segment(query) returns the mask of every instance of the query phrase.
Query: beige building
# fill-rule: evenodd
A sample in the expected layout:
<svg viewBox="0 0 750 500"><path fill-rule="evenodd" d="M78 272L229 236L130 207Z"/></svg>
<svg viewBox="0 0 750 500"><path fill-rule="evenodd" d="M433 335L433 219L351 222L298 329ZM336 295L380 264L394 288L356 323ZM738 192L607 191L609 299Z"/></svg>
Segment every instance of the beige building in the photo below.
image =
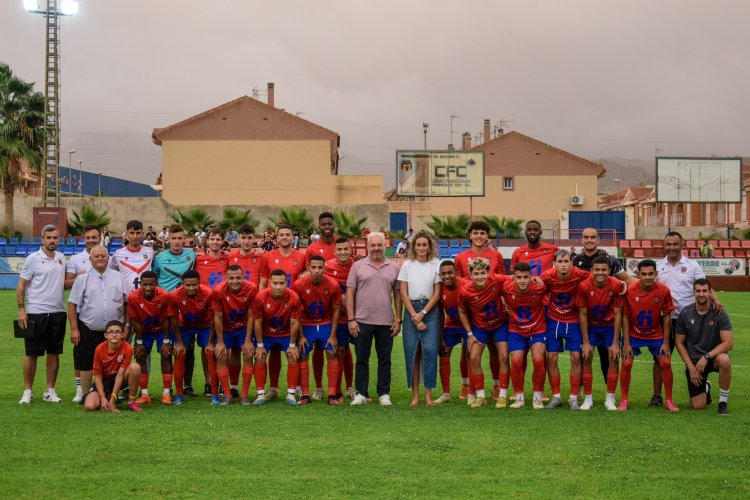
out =
<svg viewBox="0 0 750 500"><path fill-rule="evenodd" d="M597 210L597 179L604 175L605 169L602 165L577 156L520 133L513 131L498 136L484 143L471 147L469 134L464 134L463 149L484 151L485 173L485 196L469 198L426 198L412 201L396 196L394 190L386 194L390 212L409 212L411 204L412 224L416 230L424 227L422 221L431 220L430 215L443 216L464 213L471 214L475 217L487 215L540 220L545 227L558 227L562 210ZM484 137L490 137L489 120L485 120Z"/></svg>
<svg viewBox="0 0 750 500"><path fill-rule="evenodd" d="M383 176L338 176L338 134L274 106L274 87L271 82L268 87L268 103L244 96L167 127L154 129L152 135L154 143L162 147L161 189L164 200L173 205L226 205L329 206L382 204Z"/></svg>

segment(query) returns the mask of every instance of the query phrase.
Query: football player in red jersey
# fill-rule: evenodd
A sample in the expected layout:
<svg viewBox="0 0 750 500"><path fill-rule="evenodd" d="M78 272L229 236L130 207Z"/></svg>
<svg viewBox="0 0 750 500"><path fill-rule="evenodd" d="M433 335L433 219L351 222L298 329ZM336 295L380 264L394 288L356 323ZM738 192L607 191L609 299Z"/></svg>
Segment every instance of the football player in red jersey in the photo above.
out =
<svg viewBox="0 0 750 500"><path fill-rule="evenodd" d="M151 352L154 342L156 342L157 348L161 355L161 364L163 383L162 403L166 405L172 405L172 399L170 394L172 379L172 350L170 334L170 297L168 292L156 286L157 276L151 271L144 271L140 277L140 287L132 292L128 298L128 315L131 320L136 339L135 357L141 368L140 380L141 396L137 401L139 405L150 404L151 398L148 392L148 374L146 370L146 361Z"/></svg>
<svg viewBox="0 0 750 500"><path fill-rule="evenodd" d="M333 325L338 325L341 305L341 290L335 279L325 275L325 259L319 255L313 255L308 266L308 274L296 280L292 286L292 290L296 292L300 299L302 311L301 316L301 335L298 340L301 348L300 363L300 374L302 394L299 404L303 405L310 402L309 387L309 374L308 357L311 350L315 347L326 353L328 365L327 373L328 387L328 403L333 405L340 404L337 395L338 360L336 356L337 338Z"/></svg>
<svg viewBox="0 0 750 500"><path fill-rule="evenodd" d="M266 369L266 352L276 346L286 352L288 364L286 404L293 406L297 405L295 394L296 385L299 378L299 349L297 345L300 329L301 306L299 298L296 293L287 287L286 273L280 269L275 269L270 272L269 288L263 290L258 293L253 303L254 330L256 343L256 349L255 353L256 361L254 370L257 390L257 396L253 404L259 407L267 403L267 397L265 391Z"/></svg>
<svg viewBox="0 0 750 500"><path fill-rule="evenodd" d="M171 303L171 330L175 335L174 356L174 378L176 393L173 404L178 405L184 403L183 387L185 371L186 347L196 344L196 336L198 345L202 350L202 359L206 359L206 350L213 327L213 311L211 301L211 290L200 284L199 274L194 270L188 270L183 275L182 285L170 293ZM207 382L211 380L206 367L205 373Z"/></svg>
<svg viewBox="0 0 750 500"><path fill-rule="evenodd" d="M260 282L260 290L266 288L268 280L268 273L276 269L281 269L287 277L287 288L305 271L304 255L293 248L293 228L286 224L280 224L277 228L276 236L278 248L264 254L266 261L266 270ZM272 399L278 396L278 385L281 368L281 360L279 347L275 346L268 354L268 364L270 383L268 398Z"/></svg>
<svg viewBox="0 0 750 500"><path fill-rule="evenodd" d="M519 247L513 252L511 259L511 267L520 262L527 262L530 266L532 276L540 276L543 272L552 268L554 263L554 253L559 249L557 246L541 241L542 230L539 222L535 220L531 220L526 223L525 230L525 235L527 240L527 244Z"/></svg>
<svg viewBox="0 0 750 500"><path fill-rule="evenodd" d="M267 274L266 261L262 253L259 253L258 249L254 247L255 242L254 233L254 228L248 224L244 224L238 228L239 238L239 248L233 251L227 256L229 265L238 265L244 270L244 279L250 282L260 290L260 282L263 275Z"/></svg>
<svg viewBox="0 0 750 500"><path fill-rule="evenodd" d="M592 389L593 379L593 348L603 346L608 349L609 359L607 378L607 394L604 405L607 410L616 410L615 392L619 375L619 354L620 334L622 321L623 295L627 285L610 275L610 260L605 256L599 256L592 260L591 276L579 285L576 304L579 309L579 314L582 337L582 346L581 353L583 365L582 376L585 398L580 410L589 410L593 405Z"/></svg>
<svg viewBox="0 0 750 500"><path fill-rule="evenodd" d="M346 380L346 395L352 400L356 394L353 385L353 362L350 344L357 340L350 337L348 326L348 314L346 306L346 284L352 264L352 250L350 242L345 238L341 237L335 241L335 258L326 262L326 275L335 279L339 286L342 294L342 303L337 330L337 356L339 367L336 386L337 390L337 398L339 403L343 403L343 395L341 386L342 376Z"/></svg>
<svg viewBox="0 0 750 500"><path fill-rule="evenodd" d="M450 401L450 382L451 370L450 359L453 347L459 344L465 345L467 336L458 314L458 295L461 288L471 283L468 279L457 277L455 265L452 261L446 260L441 262L439 269L442 284L440 306L444 316L443 327L441 332L439 370L443 394L434 401L435 405ZM468 396L469 382L468 373L462 371L462 393L465 386ZM467 362L463 359L461 363L462 370L466 368ZM461 355L469 351L462 349Z"/></svg>
<svg viewBox="0 0 750 500"><path fill-rule="evenodd" d="M224 238L223 232L217 228L210 228L207 234L207 250L205 254L197 256L195 268L198 272L201 278L201 284L211 289L218 287L223 282L228 265L228 261L226 255L222 252L221 248Z"/></svg>
<svg viewBox="0 0 750 500"><path fill-rule="evenodd" d="M489 246L490 228L485 221L475 221L470 224L467 232L471 244L470 248L458 254L454 260L457 276L463 278L470 279L469 263L476 258L489 259L489 274L505 274L505 266L503 257L500 253ZM493 378L493 397L498 398L500 387L499 377L500 361L496 346L491 342L488 346L490 361L490 368ZM469 395L464 395L463 388L459 398L464 399ZM464 358L469 359L468 355L461 357L462 363ZM464 366L460 365L462 372L464 374Z"/></svg>
<svg viewBox="0 0 750 500"><path fill-rule="evenodd" d="M656 281L657 271L656 263L652 260L646 259L639 262L638 267L639 281L628 286L625 298L622 332L623 336L622 356L623 364L620 377L621 399L619 410L624 411L628 409L628 394L634 355L639 355L641 347L647 347L652 355L658 360L663 381L666 397L665 407L672 412L678 412L679 408L673 403L672 396L673 376L670 358L670 346L671 312L675 309L669 287Z"/></svg>

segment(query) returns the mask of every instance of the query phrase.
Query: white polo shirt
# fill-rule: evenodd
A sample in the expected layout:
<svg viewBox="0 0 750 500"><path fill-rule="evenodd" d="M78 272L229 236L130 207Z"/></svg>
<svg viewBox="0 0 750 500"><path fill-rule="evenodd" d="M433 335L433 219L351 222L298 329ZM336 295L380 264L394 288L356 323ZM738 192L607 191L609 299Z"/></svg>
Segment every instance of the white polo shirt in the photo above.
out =
<svg viewBox="0 0 750 500"><path fill-rule="evenodd" d="M71 273L76 275L84 274L92 269L92 266L88 249L86 249L81 252L72 256L68 261L66 267L66 273Z"/></svg>
<svg viewBox="0 0 750 500"><path fill-rule="evenodd" d="M69 302L76 305L78 317L89 329L96 331L104 331L106 323L112 320L123 321L127 296L132 289L132 285L126 282L123 276L120 272L107 268L102 275L93 269L84 275L79 275L75 280L69 296Z"/></svg>
<svg viewBox="0 0 750 500"><path fill-rule="evenodd" d="M42 314L65 312L64 295L65 263L65 258L63 254L56 251L51 259L41 248L29 256L25 260L20 273L20 277L28 282L26 289L26 309L28 314Z"/></svg>
<svg viewBox="0 0 750 500"><path fill-rule="evenodd" d="M671 314L671 317L676 319L684 307L694 303L694 291L693 286L696 279L705 278L705 274L698 263L688 258L683 254L678 262L673 266L666 257L657 262L657 280L669 287L674 304L676 308Z"/></svg>

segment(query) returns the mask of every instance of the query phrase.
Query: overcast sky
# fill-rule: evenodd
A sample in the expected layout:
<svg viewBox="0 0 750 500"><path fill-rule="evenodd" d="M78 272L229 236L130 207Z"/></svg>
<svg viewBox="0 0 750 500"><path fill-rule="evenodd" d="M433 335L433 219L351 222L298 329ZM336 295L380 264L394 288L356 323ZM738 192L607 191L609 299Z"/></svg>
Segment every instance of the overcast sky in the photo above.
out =
<svg viewBox="0 0 750 500"><path fill-rule="evenodd" d="M176 0L79 0L80 14L62 20L61 47L62 164L68 165L68 150L75 147L74 164L83 159L83 169L152 184L160 171L161 149L150 141L152 127L163 127L276 82L276 105L338 132L341 137L341 173L384 174L387 188L393 184L395 149L423 147L422 122L429 122L428 147L439 150L450 142L451 115L455 115L453 143L460 147L460 133L481 134L483 118L523 133L589 159L612 157L652 160L657 149L661 155L750 155L749 85L750 1L627 0L548 1L346 0L332 1ZM45 30L43 16L25 13L21 0L0 0L0 57L23 79L36 82L43 92Z"/></svg>

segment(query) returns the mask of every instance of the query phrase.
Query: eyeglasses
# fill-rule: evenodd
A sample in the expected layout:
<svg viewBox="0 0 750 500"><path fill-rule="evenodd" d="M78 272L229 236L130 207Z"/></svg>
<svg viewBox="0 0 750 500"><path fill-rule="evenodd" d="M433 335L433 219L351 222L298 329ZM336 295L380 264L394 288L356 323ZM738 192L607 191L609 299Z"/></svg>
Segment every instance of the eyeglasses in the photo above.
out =
<svg viewBox="0 0 750 500"><path fill-rule="evenodd" d="M104 332L107 334L114 335L121 335L125 333L122 331L108 331L110 330Z"/></svg>

